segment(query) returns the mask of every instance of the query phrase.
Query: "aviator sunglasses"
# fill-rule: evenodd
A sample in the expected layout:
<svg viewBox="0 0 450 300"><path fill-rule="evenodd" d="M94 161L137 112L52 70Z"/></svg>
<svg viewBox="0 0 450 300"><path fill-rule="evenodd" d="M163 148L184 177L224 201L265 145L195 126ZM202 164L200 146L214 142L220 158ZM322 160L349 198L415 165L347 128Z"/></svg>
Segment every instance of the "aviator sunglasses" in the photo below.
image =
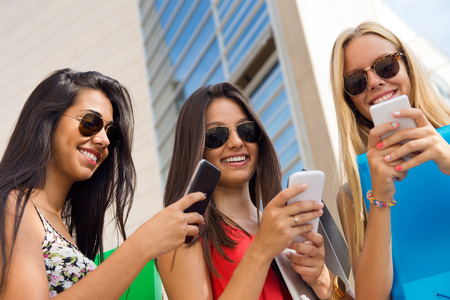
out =
<svg viewBox="0 0 450 300"><path fill-rule="evenodd" d="M376 75L383 79L388 79L393 77L399 73L400 67L398 60L399 60L401 55L403 55L400 51L392 54L385 56L375 61L373 65L363 70L358 71L350 74L348 76L344 76L344 84L345 90L348 94L352 96L356 96L360 94L366 90L368 85L367 80L367 72L370 70L374 71Z"/></svg>
<svg viewBox="0 0 450 300"><path fill-rule="evenodd" d="M219 126L208 129L205 134L205 147L208 149L213 149L218 148L224 145L228 141L230 134L230 129L226 126ZM252 121L247 121L234 125L235 129L241 140L252 143L258 142L261 137L261 131L256 122Z"/></svg>
<svg viewBox="0 0 450 300"><path fill-rule="evenodd" d="M110 143L108 148L112 149L116 146L119 140L119 133L117 128L112 124L107 122L100 117L96 114L91 112L87 112L81 117L76 117L65 114L61 114L79 121L78 129L81 135L88 137L94 136L104 128Z"/></svg>

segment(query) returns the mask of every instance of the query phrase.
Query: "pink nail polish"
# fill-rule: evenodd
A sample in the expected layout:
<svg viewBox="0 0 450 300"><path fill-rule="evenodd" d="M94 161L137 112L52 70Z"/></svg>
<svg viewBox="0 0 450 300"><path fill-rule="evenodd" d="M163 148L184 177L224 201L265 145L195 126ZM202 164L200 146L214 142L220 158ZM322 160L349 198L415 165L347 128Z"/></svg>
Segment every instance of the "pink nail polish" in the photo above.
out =
<svg viewBox="0 0 450 300"><path fill-rule="evenodd" d="M385 162L390 161L391 157L390 159L390 155L386 155L384 158L384 160L387 161Z"/></svg>
<svg viewBox="0 0 450 300"><path fill-rule="evenodd" d="M397 111L392 114L395 116L399 116L400 115L400 111Z"/></svg>
<svg viewBox="0 0 450 300"><path fill-rule="evenodd" d="M396 128L399 126L399 123L395 122L393 122L392 125L395 129Z"/></svg>
<svg viewBox="0 0 450 300"><path fill-rule="evenodd" d="M398 171L401 171L402 170L402 166L400 165L399 165L394 168Z"/></svg>
<svg viewBox="0 0 450 300"><path fill-rule="evenodd" d="M383 143L381 142L380 142L375 146L379 149L383 147Z"/></svg>

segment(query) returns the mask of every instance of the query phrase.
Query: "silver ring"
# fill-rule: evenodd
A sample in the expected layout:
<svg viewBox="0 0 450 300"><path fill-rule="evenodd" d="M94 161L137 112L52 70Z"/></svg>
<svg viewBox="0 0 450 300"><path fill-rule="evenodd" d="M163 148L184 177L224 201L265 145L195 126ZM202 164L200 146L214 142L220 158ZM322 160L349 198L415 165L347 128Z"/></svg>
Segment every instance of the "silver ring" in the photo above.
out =
<svg viewBox="0 0 450 300"><path fill-rule="evenodd" d="M293 216L295 224L295 227L298 227L298 218L295 216Z"/></svg>

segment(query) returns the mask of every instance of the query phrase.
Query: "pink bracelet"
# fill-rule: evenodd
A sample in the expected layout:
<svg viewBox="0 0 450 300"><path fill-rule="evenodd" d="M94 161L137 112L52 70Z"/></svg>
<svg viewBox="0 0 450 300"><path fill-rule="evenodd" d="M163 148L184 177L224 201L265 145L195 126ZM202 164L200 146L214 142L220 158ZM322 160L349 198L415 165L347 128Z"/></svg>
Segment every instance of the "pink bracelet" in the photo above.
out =
<svg viewBox="0 0 450 300"><path fill-rule="evenodd" d="M397 203L394 199L390 202L382 202L375 199L372 195L372 191L370 189L367 193L367 198L369 202L377 207L383 208L384 207L391 207L396 205Z"/></svg>

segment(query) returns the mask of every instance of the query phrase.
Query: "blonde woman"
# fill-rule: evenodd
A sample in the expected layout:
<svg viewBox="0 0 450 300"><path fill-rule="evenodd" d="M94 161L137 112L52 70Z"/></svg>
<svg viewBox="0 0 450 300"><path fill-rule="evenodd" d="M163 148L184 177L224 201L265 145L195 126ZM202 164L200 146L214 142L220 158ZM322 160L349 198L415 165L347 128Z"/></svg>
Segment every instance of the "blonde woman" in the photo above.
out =
<svg viewBox="0 0 450 300"><path fill-rule="evenodd" d="M337 199L340 216L346 238L350 249L356 288L356 296L360 299L389 299L393 281L390 221L390 209L395 191L394 181L404 179L407 175L407 170L432 159L443 173L450 174L450 147L435 129L450 123L450 110L429 82L425 74L409 49L390 31L377 23L365 22L354 28L342 32L335 42L331 59L331 80L340 136L341 176L344 188L339 193ZM414 119L419 128L413 129L404 129L381 141L381 135L396 128L397 122L374 127L369 110L370 106L401 95L408 95L412 109L399 110L397 117L406 117ZM356 156L367 152L372 180L372 195L380 207L375 207L367 214L360 185ZM410 153L414 157L407 162L401 158ZM398 143L406 138L411 141L403 145Z"/></svg>

